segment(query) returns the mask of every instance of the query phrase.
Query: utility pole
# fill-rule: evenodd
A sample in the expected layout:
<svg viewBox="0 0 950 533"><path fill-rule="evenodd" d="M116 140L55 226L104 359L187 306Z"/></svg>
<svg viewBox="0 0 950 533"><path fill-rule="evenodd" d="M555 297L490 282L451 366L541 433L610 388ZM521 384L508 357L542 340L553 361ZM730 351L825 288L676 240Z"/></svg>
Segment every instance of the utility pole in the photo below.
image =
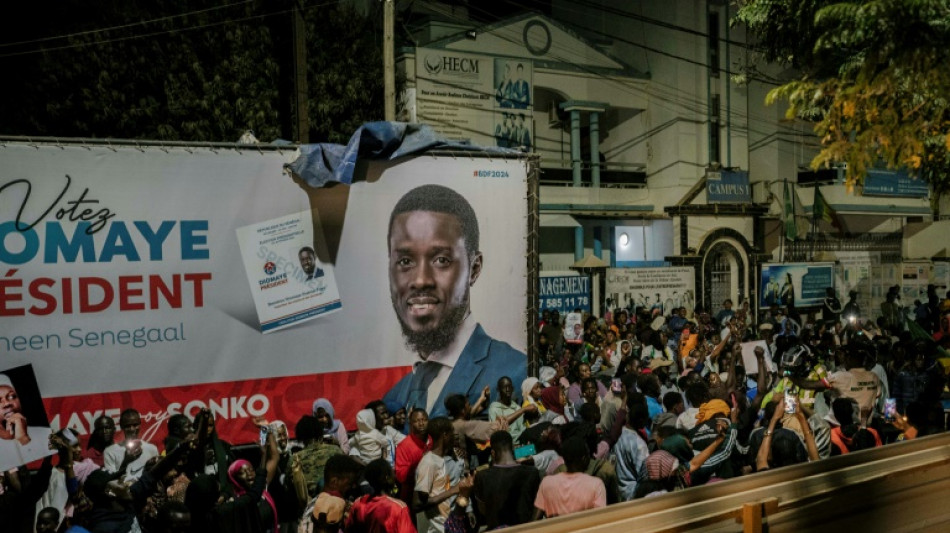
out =
<svg viewBox="0 0 950 533"><path fill-rule="evenodd" d="M383 0L384 24L383 54L384 84L384 119L387 121L395 121L395 88L394 55L394 0Z"/></svg>
<svg viewBox="0 0 950 533"><path fill-rule="evenodd" d="M309 143L308 91L307 76L307 59L305 25L299 0L294 0L293 19L293 45L294 97L296 116L296 141L302 144Z"/></svg>

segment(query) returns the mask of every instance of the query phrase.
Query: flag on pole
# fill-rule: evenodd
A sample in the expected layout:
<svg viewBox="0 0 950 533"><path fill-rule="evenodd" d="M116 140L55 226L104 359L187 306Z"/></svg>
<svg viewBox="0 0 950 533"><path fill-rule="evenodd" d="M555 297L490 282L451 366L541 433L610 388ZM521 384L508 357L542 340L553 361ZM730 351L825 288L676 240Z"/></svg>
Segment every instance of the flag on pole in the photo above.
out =
<svg viewBox="0 0 950 533"><path fill-rule="evenodd" d="M816 186L813 205L813 216L816 221L820 219L831 223L837 227L838 225L837 216L835 212L827 202L819 189Z"/></svg>
<svg viewBox="0 0 950 533"><path fill-rule="evenodd" d="M810 226L810 222L798 197L796 186L794 183L790 183L786 180L784 183L784 208L783 219L785 230L785 236L787 240L792 241L806 238Z"/></svg>
<svg viewBox="0 0 950 533"><path fill-rule="evenodd" d="M784 183L784 219L786 240L795 241L798 237L795 215L794 204L794 194L791 190L787 179Z"/></svg>

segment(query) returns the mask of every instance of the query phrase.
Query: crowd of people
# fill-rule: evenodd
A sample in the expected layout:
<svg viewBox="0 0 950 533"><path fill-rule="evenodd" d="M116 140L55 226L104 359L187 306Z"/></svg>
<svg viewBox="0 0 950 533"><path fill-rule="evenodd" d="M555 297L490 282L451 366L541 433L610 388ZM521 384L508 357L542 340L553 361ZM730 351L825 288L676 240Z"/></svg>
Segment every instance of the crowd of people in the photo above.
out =
<svg viewBox="0 0 950 533"><path fill-rule="evenodd" d="M100 416L85 447L69 428L51 435L50 446L57 451L32 475L24 468L4 473L0 498L4 532L149 532L469 532L495 529L657 495L774 468L823 459L944 431L947 426L941 400L948 381L940 361L949 342L950 299L929 301L928 313L892 309L900 294L889 293L877 322L864 319L854 297L843 306L830 289L821 308L807 313L774 304L755 322L747 303L734 308L728 299L714 316L703 310L674 309L666 316L652 309L611 309L603 317L585 316L580 342L565 338L559 313L545 310L539 323L540 370L519 384L504 376L473 403L464 394L450 394L443 400L447 418L373 399L350 421L338 420L331 399L319 398L291 429L284 422L253 419L262 436L258 447L234 447L219 438L211 412L170 416L161 449L140 438L141 416L132 407L120 413L118 441L114 419Z"/></svg>

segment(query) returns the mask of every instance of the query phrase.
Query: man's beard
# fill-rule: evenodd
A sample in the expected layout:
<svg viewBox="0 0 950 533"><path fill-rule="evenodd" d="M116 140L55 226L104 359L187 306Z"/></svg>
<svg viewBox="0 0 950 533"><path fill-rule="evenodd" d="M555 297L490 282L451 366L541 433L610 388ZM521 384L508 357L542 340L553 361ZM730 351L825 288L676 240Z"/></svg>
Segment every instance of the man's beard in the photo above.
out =
<svg viewBox="0 0 950 533"><path fill-rule="evenodd" d="M434 328L421 331L414 331L404 320L398 311L396 313L407 347L426 359L431 354L445 349L454 341L457 333L468 312L467 302L449 308L441 320L436 324ZM394 306L401 305L394 301Z"/></svg>

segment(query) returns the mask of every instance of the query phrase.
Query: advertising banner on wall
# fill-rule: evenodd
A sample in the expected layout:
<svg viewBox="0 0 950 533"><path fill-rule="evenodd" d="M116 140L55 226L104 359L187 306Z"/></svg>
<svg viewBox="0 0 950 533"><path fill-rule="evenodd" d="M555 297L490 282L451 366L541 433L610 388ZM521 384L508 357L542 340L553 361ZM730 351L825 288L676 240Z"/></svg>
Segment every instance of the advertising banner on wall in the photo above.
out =
<svg viewBox="0 0 950 533"><path fill-rule="evenodd" d="M868 169L863 184L863 195L870 196L915 198L928 198L930 186L924 180L911 177L906 170Z"/></svg>
<svg viewBox="0 0 950 533"><path fill-rule="evenodd" d="M578 310L590 312L590 280L588 276L575 273L542 273L539 280L539 313L545 310L556 310L562 315Z"/></svg>
<svg viewBox="0 0 950 533"><path fill-rule="evenodd" d="M460 393L496 377L486 364L513 374L524 373L526 281L526 163L515 159L415 157L396 163L369 162L360 182L314 189L282 172L295 152L6 145L0 150L0 356L5 366L32 364L54 429L68 426L85 436L98 415L117 417L123 408L137 408L143 416L143 437L157 443L165 436L164 420L178 411L190 416L207 406L219 417L218 430L227 441L248 442L256 435L250 416L295 422L319 396L329 398L348 427L354 427L353 415L369 401L386 396L405 402L405 391L390 390L422 355L463 350L447 385ZM442 194L441 205L422 200ZM505 356L500 364L487 354Z"/></svg>
<svg viewBox="0 0 950 533"><path fill-rule="evenodd" d="M874 308L872 296L874 285L880 281L871 277L874 273L873 266L880 264L880 252L858 251L836 251L835 255L837 259L835 286L839 298L843 306L849 301L849 292L855 291L858 305L862 312L863 318L870 318L874 316Z"/></svg>
<svg viewBox="0 0 950 533"><path fill-rule="evenodd" d="M695 306L695 276L693 267L668 267L664 268L607 268L606 287L606 296L622 307L629 308L641 307L667 315L675 308L684 307L691 311Z"/></svg>
<svg viewBox="0 0 950 533"><path fill-rule="evenodd" d="M807 307L820 306L826 294L826 288L834 286L834 263L788 263L784 264L762 264L761 269L760 307L767 308L774 304L784 307Z"/></svg>
<svg viewBox="0 0 950 533"><path fill-rule="evenodd" d="M416 55L416 102L419 121L431 125L449 139L471 142L481 146L497 146L531 151L534 136L533 121L533 65L529 60L501 58L436 49L418 48Z"/></svg>

